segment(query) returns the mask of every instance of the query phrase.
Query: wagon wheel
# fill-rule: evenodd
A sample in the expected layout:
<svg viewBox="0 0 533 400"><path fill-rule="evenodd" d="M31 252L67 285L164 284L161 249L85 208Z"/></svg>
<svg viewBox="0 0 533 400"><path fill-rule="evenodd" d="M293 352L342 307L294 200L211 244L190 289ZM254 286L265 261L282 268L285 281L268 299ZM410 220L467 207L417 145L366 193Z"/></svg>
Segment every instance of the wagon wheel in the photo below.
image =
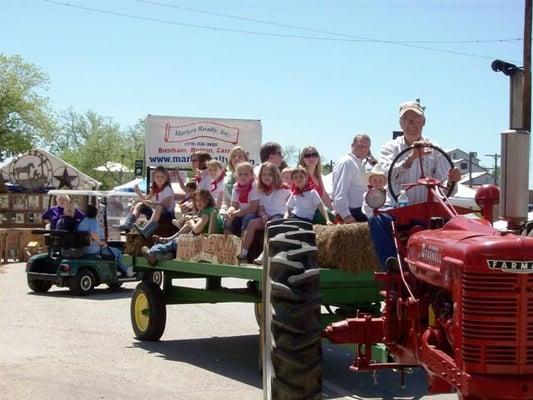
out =
<svg viewBox="0 0 533 400"><path fill-rule="evenodd" d="M143 279L142 280L146 282L153 282L160 287L163 281L163 272L159 270L154 270L156 271L148 271L143 275Z"/></svg>
<svg viewBox="0 0 533 400"><path fill-rule="evenodd" d="M301 223L293 225L289 222L269 228L274 232L269 232L268 249L264 284L263 301L265 305L263 315L263 391L265 399L319 399L321 395L321 373L322 361L320 311L319 270L316 264L316 254L315 237L311 224ZM278 229L283 232L272 235Z"/></svg>
<svg viewBox="0 0 533 400"><path fill-rule="evenodd" d="M94 273L90 270L86 268L81 268L78 272L76 276L70 278L69 287L72 294L79 296L83 296L91 294L93 292L96 285L96 281Z"/></svg>
<svg viewBox="0 0 533 400"><path fill-rule="evenodd" d="M446 160L449 164L451 168L455 167L449 155L439 147L428 143L415 146L410 146L399 152L393 160L389 167L388 174L388 188L389 192L395 201L398 201L398 194L394 191L393 178L393 168L406 153L409 152L417 147L425 147L433 149L440 153ZM446 196L453 192L456 184L454 181L450 187L442 186L441 182L436 179L430 177L426 177L423 165L423 157L419 157L414 163L419 163L421 175L417 182L405 184L408 190L416 186L432 184L446 190Z"/></svg>
<svg viewBox="0 0 533 400"><path fill-rule="evenodd" d="M132 327L137 339L149 341L158 341L164 332L166 321L166 307L164 295L160 287L155 282L142 282L137 285L134 291L131 302L130 311Z"/></svg>

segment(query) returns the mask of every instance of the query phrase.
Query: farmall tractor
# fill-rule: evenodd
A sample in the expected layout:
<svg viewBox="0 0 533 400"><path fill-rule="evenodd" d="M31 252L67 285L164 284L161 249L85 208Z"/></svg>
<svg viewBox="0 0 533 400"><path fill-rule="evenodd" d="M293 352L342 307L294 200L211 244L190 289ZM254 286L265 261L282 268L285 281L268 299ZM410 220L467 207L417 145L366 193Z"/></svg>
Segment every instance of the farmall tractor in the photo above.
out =
<svg viewBox="0 0 533 400"><path fill-rule="evenodd" d="M427 372L429 393L446 393L454 391L463 399L533 399L533 238L496 230L492 225L492 210L499 197L499 191L494 185L478 189L476 199L484 216L473 218L459 214L442 193L440 181L425 176L421 163L421 178L406 187L424 186L427 190L427 202L384 211L394 217L393 232L399 256L389 260L386 271L375 273L375 279L381 282L383 299L380 315L360 313L354 317L322 327L320 323L320 299L315 238L311 227L302 223L287 223L267 228L268 265L264 282L264 355L263 359L264 395L266 399L317 399L321 397L321 338L327 338L333 343L354 343L356 350L355 360L349 368L354 371L363 371L420 366ZM502 185L503 191L518 182L522 187L515 187L515 196L527 196L528 153L529 133L508 131L502 134L504 142L502 148L504 173L514 177ZM388 360L372 361L372 346L383 342L389 353ZM378 192L367 198L377 211L385 201ZM517 162L514 175L504 164ZM526 177L524 190L522 177L524 169ZM432 150L447 155L435 146ZM401 152L394 162L403 157Z"/></svg>

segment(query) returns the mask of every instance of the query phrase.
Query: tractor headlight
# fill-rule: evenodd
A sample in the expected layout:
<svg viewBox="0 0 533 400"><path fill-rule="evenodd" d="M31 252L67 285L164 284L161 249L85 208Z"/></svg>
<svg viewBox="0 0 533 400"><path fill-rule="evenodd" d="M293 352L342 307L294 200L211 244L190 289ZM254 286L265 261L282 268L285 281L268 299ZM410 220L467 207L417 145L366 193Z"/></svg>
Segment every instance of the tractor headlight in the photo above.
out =
<svg viewBox="0 0 533 400"><path fill-rule="evenodd" d="M368 190L366 195L365 198L366 203L372 208L374 209L378 209L382 207L385 203L386 201L386 191L383 189L373 188Z"/></svg>

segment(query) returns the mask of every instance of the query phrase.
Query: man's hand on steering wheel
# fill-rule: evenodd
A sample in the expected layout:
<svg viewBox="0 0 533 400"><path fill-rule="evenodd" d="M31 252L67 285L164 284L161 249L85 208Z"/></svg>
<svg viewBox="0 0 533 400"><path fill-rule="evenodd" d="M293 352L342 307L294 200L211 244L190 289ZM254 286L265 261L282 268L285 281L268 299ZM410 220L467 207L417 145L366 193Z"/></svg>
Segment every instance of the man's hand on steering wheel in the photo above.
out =
<svg viewBox="0 0 533 400"><path fill-rule="evenodd" d="M413 148L407 157L404 163L405 168L409 168L412 166L413 162L420 158L426 157L432 153L431 148L426 147L432 143L427 140L419 140L421 141L416 141L411 144Z"/></svg>
<svg viewBox="0 0 533 400"><path fill-rule="evenodd" d="M460 181L462 177L461 172L458 168L454 167L455 168L451 168L448 172L448 182L456 183Z"/></svg>

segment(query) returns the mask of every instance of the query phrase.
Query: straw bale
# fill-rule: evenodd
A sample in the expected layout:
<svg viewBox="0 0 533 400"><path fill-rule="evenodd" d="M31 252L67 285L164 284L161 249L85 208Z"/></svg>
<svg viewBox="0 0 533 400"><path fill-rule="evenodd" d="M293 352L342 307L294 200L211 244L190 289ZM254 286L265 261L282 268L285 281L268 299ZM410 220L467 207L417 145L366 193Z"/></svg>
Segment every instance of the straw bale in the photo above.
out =
<svg viewBox="0 0 533 400"><path fill-rule="evenodd" d="M145 246L151 247L154 243L151 237L146 239L144 239L134 228L126 235L126 242L124 248L124 253L129 255L142 256L142 247ZM172 235L177 232L177 228L169 221L163 220L159 225L157 229L154 234L161 237L168 237Z"/></svg>
<svg viewBox="0 0 533 400"><path fill-rule="evenodd" d="M351 223L353 224L325 225L315 225L314 228L318 250L317 258L319 266L323 267L339 269L354 273L374 271L380 271L379 263L376 256L367 223Z"/></svg>

